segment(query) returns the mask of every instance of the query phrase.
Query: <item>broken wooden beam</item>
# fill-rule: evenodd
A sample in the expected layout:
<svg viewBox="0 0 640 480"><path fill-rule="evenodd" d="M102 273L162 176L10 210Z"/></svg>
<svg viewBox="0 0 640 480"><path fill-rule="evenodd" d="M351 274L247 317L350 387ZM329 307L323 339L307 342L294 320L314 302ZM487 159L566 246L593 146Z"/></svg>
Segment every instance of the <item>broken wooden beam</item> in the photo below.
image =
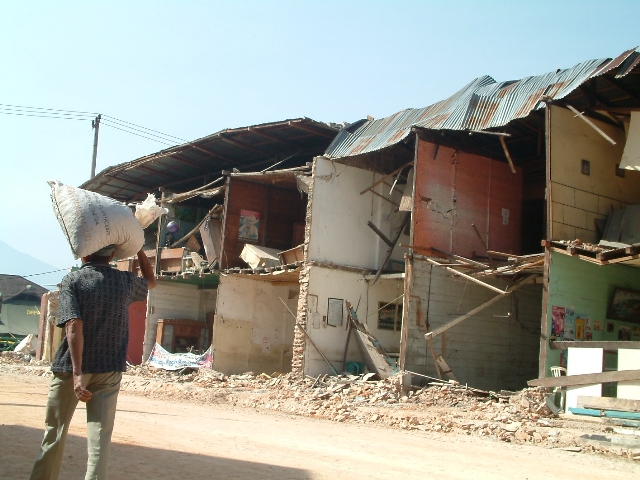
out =
<svg viewBox="0 0 640 480"><path fill-rule="evenodd" d="M461 322L481 311L514 291L537 275L530 275L520 280L507 289L491 299L462 316L455 319L445 325L425 334L425 338L429 341L433 337L437 336Z"/></svg>
<svg viewBox="0 0 640 480"><path fill-rule="evenodd" d="M381 231L380 231L378 227L370 221L369 220L368 225L389 247L393 247L394 245L392 241Z"/></svg>
<svg viewBox="0 0 640 480"><path fill-rule="evenodd" d="M640 341L550 341L550 348L556 350L565 350L569 348L601 348L607 351L613 351L621 349L640 349Z"/></svg>
<svg viewBox="0 0 640 480"><path fill-rule="evenodd" d="M527 382L529 386L550 387L560 387L584 385L591 385L605 383L627 381L636 381L640 380L640 370L625 370L621 371L611 371L598 373L565 376L557 377L550 377L531 380Z"/></svg>
<svg viewBox="0 0 640 480"><path fill-rule="evenodd" d="M508 150L504 136L500 136L499 139L510 167L511 171L515 174L516 170L512 159L509 151Z"/></svg>
<svg viewBox="0 0 640 480"><path fill-rule="evenodd" d="M629 411L636 412L640 412L640 400L604 397L582 396L578 396L577 401L578 407L605 410Z"/></svg>
<svg viewBox="0 0 640 480"><path fill-rule="evenodd" d="M506 292L499 288L489 284L469 275L463 273L450 267L440 263L434 261L426 257L426 261L434 265L445 269L453 273L473 282L483 286L498 293L503 294Z"/></svg>
<svg viewBox="0 0 640 480"><path fill-rule="evenodd" d="M590 120L580 112L572 106L566 103L567 108L577 115L580 118L597 132L604 138L613 145L616 145L616 142L612 139L603 131L596 125Z"/></svg>

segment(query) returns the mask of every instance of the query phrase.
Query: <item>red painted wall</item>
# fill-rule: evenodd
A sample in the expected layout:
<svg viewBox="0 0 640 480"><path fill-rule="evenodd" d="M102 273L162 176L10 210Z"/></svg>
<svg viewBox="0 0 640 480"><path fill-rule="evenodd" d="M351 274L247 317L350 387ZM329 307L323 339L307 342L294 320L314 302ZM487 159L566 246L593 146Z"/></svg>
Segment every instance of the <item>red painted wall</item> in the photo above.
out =
<svg viewBox="0 0 640 480"><path fill-rule="evenodd" d="M132 303L129 308L129 340L127 352L127 361L134 365L138 365L142 363L143 351L143 345L145 332L146 314L146 300Z"/></svg>
<svg viewBox="0 0 640 480"><path fill-rule="evenodd" d="M299 190L252 182L235 178L231 178L228 195L226 213L224 221L224 235L221 268L237 267L247 267L239 257L247 240L238 238L239 231L241 210L255 211L259 213L259 228L258 241L253 244L271 248L286 250L295 246L294 224L304 223L306 211L306 196L302 197Z"/></svg>
<svg viewBox="0 0 640 480"><path fill-rule="evenodd" d="M473 257L474 253L481 256L485 255L484 247L472 227L474 223L491 250L516 254L520 253L521 239L522 170L516 166L516 174L512 173L508 164L480 156L456 151L421 140L418 147L418 163L416 175L416 189L414 219L414 242L415 247L434 248L466 257ZM508 224L503 223L502 209L509 209Z"/></svg>

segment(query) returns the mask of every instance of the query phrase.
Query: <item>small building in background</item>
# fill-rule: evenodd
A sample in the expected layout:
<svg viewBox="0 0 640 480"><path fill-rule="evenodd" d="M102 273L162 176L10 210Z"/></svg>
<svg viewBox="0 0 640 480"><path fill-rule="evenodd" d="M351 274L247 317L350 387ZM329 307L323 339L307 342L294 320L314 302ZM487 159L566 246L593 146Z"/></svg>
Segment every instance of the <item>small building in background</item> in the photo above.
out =
<svg viewBox="0 0 640 480"><path fill-rule="evenodd" d="M20 276L0 274L0 336L2 340L1 348L10 348L15 339L21 339L30 334L38 335L41 297L49 290Z"/></svg>

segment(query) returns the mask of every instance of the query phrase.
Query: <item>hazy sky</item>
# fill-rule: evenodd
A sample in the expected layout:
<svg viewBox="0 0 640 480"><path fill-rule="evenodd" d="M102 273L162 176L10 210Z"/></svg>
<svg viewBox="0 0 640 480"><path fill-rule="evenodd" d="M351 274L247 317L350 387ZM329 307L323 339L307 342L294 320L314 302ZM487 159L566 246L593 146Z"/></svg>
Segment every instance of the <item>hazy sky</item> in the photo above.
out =
<svg viewBox="0 0 640 480"><path fill-rule="evenodd" d="M20 112L12 105L99 113L189 140L227 128L306 116L319 121L350 122L370 115L379 118L409 107L423 107L447 97L478 76L488 74L500 82L568 67L588 59L613 57L640 44L637 23L640 13L640 1L404 1L179 1L70 2L0 0L0 107L0 239L15 248L62 269L76 263L52 211L47 180L54 179L77 186L89 178L93 138L90 120L64 120L5 114ZM97 171L161 150L166 146L104 126L100 130Z"/></svg>

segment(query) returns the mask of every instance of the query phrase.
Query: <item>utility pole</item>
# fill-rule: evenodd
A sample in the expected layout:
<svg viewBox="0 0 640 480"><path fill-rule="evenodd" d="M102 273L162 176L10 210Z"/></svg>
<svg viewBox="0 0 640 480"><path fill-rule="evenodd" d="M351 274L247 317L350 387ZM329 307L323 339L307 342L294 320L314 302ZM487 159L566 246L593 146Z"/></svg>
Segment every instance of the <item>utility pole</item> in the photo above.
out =
<svg viewBox="0 0 640 480"><path fill-rule="evenodd" d="M95 177L96 164L97 154L98 141L99 127L101 118L101 114L97 114L99 115L92 122L92 127L94 130L94 138L93 151L91 171L91 178Z"/></svg>

